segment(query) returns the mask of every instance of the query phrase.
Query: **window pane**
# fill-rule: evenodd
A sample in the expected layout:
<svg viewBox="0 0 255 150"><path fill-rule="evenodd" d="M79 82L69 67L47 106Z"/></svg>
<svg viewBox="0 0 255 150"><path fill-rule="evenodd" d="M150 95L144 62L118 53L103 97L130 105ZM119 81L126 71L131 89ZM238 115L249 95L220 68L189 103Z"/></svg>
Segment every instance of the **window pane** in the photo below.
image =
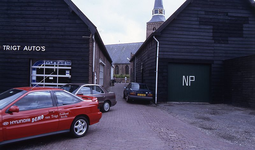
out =
<svg viewBox="0 0 255 150"><path fill-rule="evenodd" d="M74 96L62 91L58 91L60 92L55 92L55 95L57 99L58 106L65 105L67 105L77 103L81 101L81 100Z"/></svg>
<svg viewBox="0 0 255 150"><path fill-rule="evenodd" d="M79 94L84 94L82 95L91 94L91 90L90 87L82 87L78 93Z"/></svg>
<svg viewBox="0 0 255 150"><path fill-rule="evenodd" d="M31 78L31 85L34 86L58 86L64 85L67 83L71 82L71 65L72 65L71 61L67 60L44 60L32 61L31 59L31 67L32 71Z"/></svg>
<svg viewBox="0 0 255 150"><path fill-rule="evenodd" d="M100 69L99 80L99 84L102 85L104 84L103 80L104 82L104 65L100 64Z"/></svg>
<svg viewBox="0 0 255 150"><path fill-rule="evenodd" d="M79 87L78 85L64 85L66 86L62 86L61 88L69 92L74 93L76 92Z"/></svg>
<svg viewBox="0 0 255 150"><path fill-rule="evenodd" d="M43 108L52 107L53 105L50 92L32 92L34 93L30 93L14 104L15 105L19 107L20 111L36 109Z"/></svg>
<svg viewBox="0 0 255 150"><path fill-rule="evenodd" d="M119 66L117 64L115 67L115 74L119 74Z"/></svg>
<svg viewBox="0 0 255 150"><path fill-rule="evenodd" d="M92 94L99 94L104 93L102 89L100 87L96 86L91 86L92 92Z"/></svg>
<svg viewBox="0 0 255 150"><path fill-rule="evenodd" d="M129 66L127 64L125 67L125 74L129 74Z"/></svg>
<svg viewBox="0 0 255 150"><path fill-rule="evenodd" d="M14 101L19 97L25 93L27 92L25 91L15 89L11 89L11 90L6 91L0 94L0 109L2 109L6 106Z"/></svg>
<svg viewBox="0 0 255 150"><path fill-rule="evenodd" d="M139 90L139 86L140 87L138 83L134 83L134 85L133 83L131 87L132 89L133 90Z"/></svg>

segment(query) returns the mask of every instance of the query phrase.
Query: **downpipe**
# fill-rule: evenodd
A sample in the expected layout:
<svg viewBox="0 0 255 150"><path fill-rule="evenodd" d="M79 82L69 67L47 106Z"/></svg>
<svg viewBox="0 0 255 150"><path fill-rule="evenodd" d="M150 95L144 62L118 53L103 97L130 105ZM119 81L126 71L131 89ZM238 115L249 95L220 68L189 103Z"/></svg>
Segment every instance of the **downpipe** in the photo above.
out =
<svg viewBox="0 0 255 150"><path fill-rule="evenodd" d="M159 103L158 102L158 98L157 100L158 96L157 98L158 90L158 68L159 64L158 66L159 60L159 47L160 43L159 42L156 38L157 37L153 36L154 39L157 43L157 47L156 62L156 72L155 87L155 104Z"/></svg>

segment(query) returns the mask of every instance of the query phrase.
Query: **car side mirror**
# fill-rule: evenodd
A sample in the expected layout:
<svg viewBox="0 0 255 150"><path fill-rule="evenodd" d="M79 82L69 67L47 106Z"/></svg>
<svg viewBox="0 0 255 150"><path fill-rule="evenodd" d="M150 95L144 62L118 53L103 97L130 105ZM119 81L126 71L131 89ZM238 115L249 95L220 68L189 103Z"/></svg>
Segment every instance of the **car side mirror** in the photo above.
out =
<svg viewBox="0 0 255 150"><path fill-rule="evenodd" d="M15 112L19 112L19 107L17 106L12 106L10 107L8 112L12 113Z"/></svg>

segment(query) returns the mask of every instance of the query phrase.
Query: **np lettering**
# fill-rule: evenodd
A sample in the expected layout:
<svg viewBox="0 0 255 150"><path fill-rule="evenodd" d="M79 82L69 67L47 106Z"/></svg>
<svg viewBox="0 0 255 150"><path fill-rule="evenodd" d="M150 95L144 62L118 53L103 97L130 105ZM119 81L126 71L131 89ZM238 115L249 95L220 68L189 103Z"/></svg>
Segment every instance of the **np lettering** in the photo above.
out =
<svg viewBox="0 0 255 150"><path fill-rule="evenodd" d="M196 77L194 76L183 76L183 79L182 86L186 86L190 87L193 81L194 83L196 79Z"/></svg>

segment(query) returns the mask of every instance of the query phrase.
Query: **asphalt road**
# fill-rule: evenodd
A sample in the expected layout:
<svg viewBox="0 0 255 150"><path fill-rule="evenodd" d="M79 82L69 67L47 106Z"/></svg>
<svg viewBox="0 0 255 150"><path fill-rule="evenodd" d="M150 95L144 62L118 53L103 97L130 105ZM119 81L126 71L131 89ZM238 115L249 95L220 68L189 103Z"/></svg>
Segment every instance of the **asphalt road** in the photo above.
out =
<svg viewBox="0 0 255 150"><path fill-rule="evenodd" d="M137 103L126 103L122 97L122 93L124 84L117 84L110 90L115 92L117 97L118 102L116 106L112 107L110 111L106 113L103 113L103 116L99 123L91 126L85 137L79 138L73 138L68 135L70 134L62 134L45 137L14 143L0 147L1 150L9 150L13 149L17 150L21 149L32 150L100 150L174 150L246 150L253 149L253 147L249 145L243 145L226 140L224 140L212 134L202 131L201 129L186 121L177 117L171 113L166 109L166 105L163 107L153 105L155 104Z"/></svg>

